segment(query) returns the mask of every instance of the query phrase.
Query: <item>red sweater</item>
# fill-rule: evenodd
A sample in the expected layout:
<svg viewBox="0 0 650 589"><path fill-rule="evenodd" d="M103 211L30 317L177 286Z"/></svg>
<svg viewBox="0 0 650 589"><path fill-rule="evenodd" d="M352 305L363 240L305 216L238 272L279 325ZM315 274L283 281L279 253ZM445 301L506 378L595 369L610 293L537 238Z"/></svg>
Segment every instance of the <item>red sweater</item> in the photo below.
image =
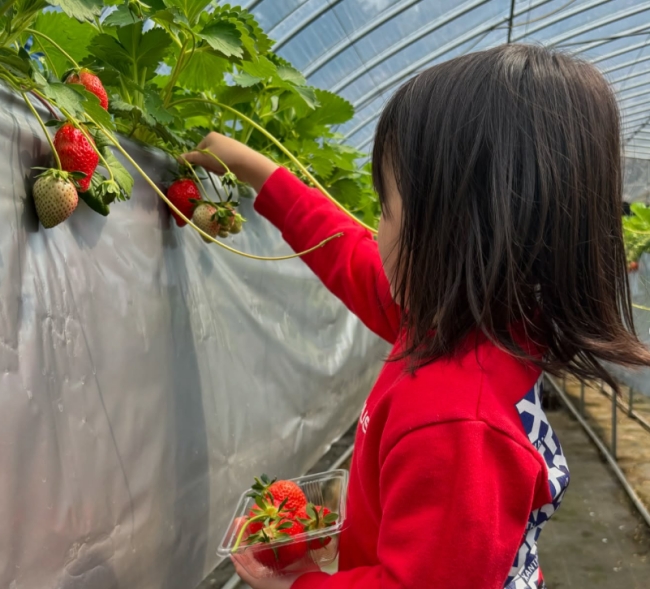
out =
<svg viewBox="0 0 650 589"><path fill-rule="evenodd" d="M537 588L540 577L536 542L542 527L557 508L568 483L568 470L559 444L541 408L540 370L516 360L487 341L471 351L427 366L409 376L402 361L386 362L367 400L359 422L349 484L348 527L341 533L339 572L331 576L324 573L306 573L295 582L292 589L336 589L353 588L512 589ZM389 287L373 236L345 215L318 191L309 188L283 168L271 175L257 198L255 208L281 230L284 238L297 252L310 248L330 235L343 231L344 236L302 258L327 287L376 334L396 345L401 311L390 298Z"/></svg>

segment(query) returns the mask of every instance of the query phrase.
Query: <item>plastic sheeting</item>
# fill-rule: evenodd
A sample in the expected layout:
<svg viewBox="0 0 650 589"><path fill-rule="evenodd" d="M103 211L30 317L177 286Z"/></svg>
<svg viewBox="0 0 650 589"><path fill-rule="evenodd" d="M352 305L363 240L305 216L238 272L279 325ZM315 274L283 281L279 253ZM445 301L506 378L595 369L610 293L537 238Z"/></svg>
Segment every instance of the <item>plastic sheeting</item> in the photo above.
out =
<svg viewBox="0 0 650 589"><path fill-rule="evenodd" d="M2 91L0 121L0 345L0 587L12 589L192 589L218 561L215 551L239 495L255 474L296 475L308 469L356 418L386 350L320 283L298 259L276 263L247 260L203 243L193 230L173 227L164 205L140 178L130 203L116 203L107 219L95 214L82 202L70 220L50 231L39 226L29 193L31 166L49 164L48 147L36 123L19 99ZM246 251L269 255L289 253L278 232L252 211L251 201L242 203L247 221L244 232L229 242ZM165 161L158 155L131 145L131 153L155 179L165 177Z"/></svg>

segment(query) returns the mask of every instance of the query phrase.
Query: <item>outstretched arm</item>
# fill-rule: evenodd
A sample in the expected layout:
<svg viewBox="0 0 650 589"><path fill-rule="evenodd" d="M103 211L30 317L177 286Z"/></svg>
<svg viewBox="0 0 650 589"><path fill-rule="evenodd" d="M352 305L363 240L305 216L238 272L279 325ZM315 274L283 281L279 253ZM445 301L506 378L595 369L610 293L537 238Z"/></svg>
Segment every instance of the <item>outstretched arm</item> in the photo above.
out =
<svg viewBox="0 0 650 589"><path fill-rule="evenodd" d="M254 208L278 228L289 245L297 252L307 250L334 234L342 232L341 236L302 258L331 292L332 292L376 334L392 343L396 341L400 318L398 306L392 300L388 283L373 235L340 210L318 190L308 187L284 168L280 168L269 159L238 142L217 133L210 133L197 148L211 151L230 168L241 181L248 183L259 193ZM189 162L221 174L226 171L215 158L197 151L184 156Z"/></svg>

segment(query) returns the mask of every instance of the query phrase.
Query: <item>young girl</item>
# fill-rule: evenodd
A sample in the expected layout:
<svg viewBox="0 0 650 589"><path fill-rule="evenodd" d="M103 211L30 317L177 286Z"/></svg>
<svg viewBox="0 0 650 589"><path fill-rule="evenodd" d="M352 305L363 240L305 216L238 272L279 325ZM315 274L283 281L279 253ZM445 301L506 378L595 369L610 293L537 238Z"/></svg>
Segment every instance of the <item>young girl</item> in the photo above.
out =
<svg viewBox="0 0 650 589"><path fill-rule="evenodd" d="M433 67L407 82L389 101L377 126L372 172L382 208L377 241L318 192L244 145L212 132L200 144L220 157L239 177L259 191L255 208L278 228L295 251L305 250L339 231L345 235L302 258L322 280L373 332L395 345L364 407L357 434L349 488L349 525L340 538L340 572L331 576L320 572L258 581L237 570L254 589L351 589L355 588L516 589L543 587L537 552L539 533L560 504L570 479L567 463L541 405L542 370L613 383L602 362L650 366L650 355L634 334L621 226L621 146L617 106L612 90L593 66L536 46L508 45L460 57ZM193 151L186 159L220 173L212 158Z"/></svg>

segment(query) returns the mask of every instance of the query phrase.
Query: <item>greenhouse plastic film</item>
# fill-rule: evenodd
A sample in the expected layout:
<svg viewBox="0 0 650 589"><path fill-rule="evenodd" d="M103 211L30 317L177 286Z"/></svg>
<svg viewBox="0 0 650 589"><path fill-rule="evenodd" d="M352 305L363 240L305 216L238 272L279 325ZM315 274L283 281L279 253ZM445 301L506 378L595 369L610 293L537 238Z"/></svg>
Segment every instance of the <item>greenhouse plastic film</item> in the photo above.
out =
<svg viewBox="0 0 650 589"><path fill-rule="evenodd" d="M298 259L269 263L245 259L203 242L191 228L177 229L156 194L137 176L132 201L116 204L106 219L82 204L68 221L51 231L39 226L29 191L35 165L49 165L49 150L44 137L20 100L4 91L0 127L0 327L0 587L16 589L192 589L218 561L217 548L242 490L260 473L293 477L306 471L356 418L387 349L384 343L369 333ZM227 242L245 251L265 255L290 254L277 231L252 211L252 201L243 199L241 211L248 220L242 233ZM168 177L168 160L129 144L131 154L156 181Z"/></svg>

